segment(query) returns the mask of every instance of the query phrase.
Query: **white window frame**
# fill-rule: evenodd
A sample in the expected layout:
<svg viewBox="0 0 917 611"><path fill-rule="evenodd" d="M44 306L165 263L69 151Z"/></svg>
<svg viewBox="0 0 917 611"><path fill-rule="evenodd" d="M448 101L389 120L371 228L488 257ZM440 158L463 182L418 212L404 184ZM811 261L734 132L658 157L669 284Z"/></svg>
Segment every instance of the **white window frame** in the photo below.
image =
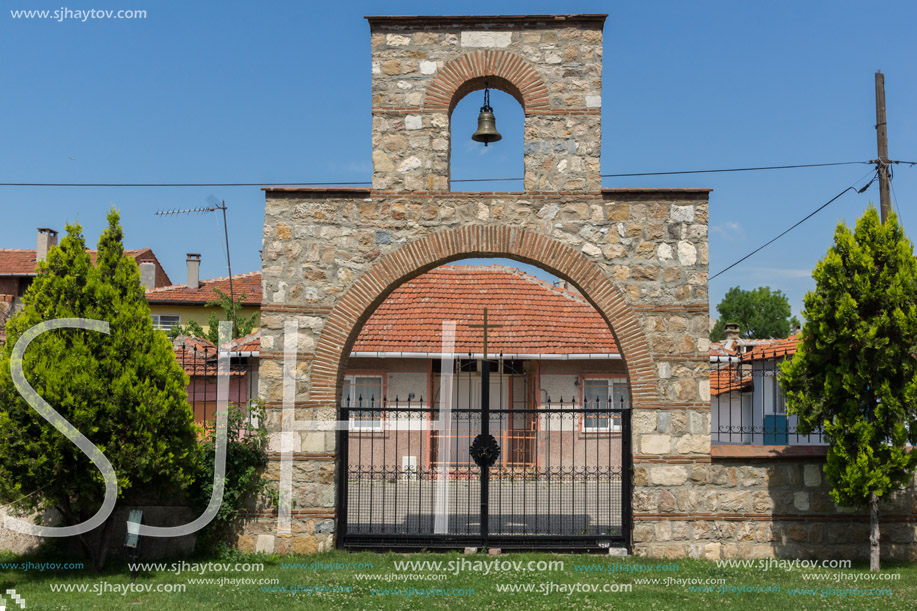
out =
<svg viewBox="0 0 917 611"><path fill-rule="evenodd" d="M583 406L587 408L585 395L587 383L594 383L598 381L605 382L611 397L614 397L613 387L619 386L627 390L627 379L622 377L593 377L585 376L582 378L583 398ZM620 432L622 427L620 418L616 419L612 413L606 419L610 423L606 426L586 426L588 414L584 412L581 422L580 427L582 433L597 433ZM617 409L615 406L608 409ZM617 424L613 423L617 420Z"/></svg>
<svg viewBox="0 0 917 611"><path fill-rule="evenodd" d="M177 314L151 314L154 329L165 331L169 331L175 327L181 327L181 316ZM174 323L166 326L162 324L162 317L172 318L176 319Z"/></svg>
<svg viewBox="0 0 917 611"><path fill-rule="evenodd" d="M357 375L346 375L344 379L351 389L350 404L349 409L353 410L360 411L360 407L356 405L358 399L353 395L356 388L355 380L359 378L373 378L379 381L380 394L384 394L384 376L372 374L366 375L355 374ZM365 425L366 420L356 420L353 415L349 415L349 430L353 432L380 432L384 430L384 418L382 413L378 419L378 424L373 424ZM347 405L347 397L341 396L345 406ZM381 404L382 397L378 398ZM370 420L375 422L375 419Z"/></svg>

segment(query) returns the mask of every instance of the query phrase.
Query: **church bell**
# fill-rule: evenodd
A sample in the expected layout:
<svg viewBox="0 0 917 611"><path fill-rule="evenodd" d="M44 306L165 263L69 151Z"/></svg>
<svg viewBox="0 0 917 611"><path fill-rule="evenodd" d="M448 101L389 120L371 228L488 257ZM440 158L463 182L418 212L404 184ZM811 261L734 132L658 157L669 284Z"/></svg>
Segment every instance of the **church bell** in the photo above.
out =
<svg viewBox="0 0 917 611"><path fill-rule="evenodd" d="M501 140L502 136L497 130L495 124L495 117L489 102L489 91L485 83L484 104L479 111L477 131L472 136L472 140L485 143L485 147L491 142L495 142Z"/></svg>

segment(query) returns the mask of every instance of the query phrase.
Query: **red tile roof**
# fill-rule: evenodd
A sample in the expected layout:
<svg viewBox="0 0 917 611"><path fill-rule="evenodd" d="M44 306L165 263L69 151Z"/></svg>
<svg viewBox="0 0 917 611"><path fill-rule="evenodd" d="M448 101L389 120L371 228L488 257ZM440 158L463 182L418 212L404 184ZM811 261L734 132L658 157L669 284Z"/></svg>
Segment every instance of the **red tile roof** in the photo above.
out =
<svg viewBox="0 0 917 611"><path fill-rule="evenodd" d="M31 276L36 274L36 249L0 249L0 275L12 275ZM140 249L124 250L124 254L135 259L138 263L148 261L156 264L156 286L166 286L171 284L170 280L152 250L148 248ZM91 260L95 263L97 250L88 250Z"/></svg>
<svg viewBox="0 0 917 611"><path fill-rule="evenodd" d="M235 339L230 342L230 350L233 352L252 352L260 350L260 329L240 338Z"/></svg>
<svg viewBox="0 0 917 611"><path fill-rule="evenodd" d="M33 275L35 272L36 258L36 249L0 249L0 274L9 275Z"/></svg>
<svg viewBox="0 0 917 611"><path fill-rule="evenodd" d="M204 339L185 336L179 336L173 342L173 351L177 360L181 364L187 375L192 376L200 376L215 377L219 373L218 352L216 346ZM248 370L246 366L237 363L230 365L230 377L237 377L245 375ZM241 341L246 338L241 338L233 342ZM233 351L237 351L237 348L233 347Z"/></svg>
<svg viewBox="0 0 917 611"><path fill-rule="evenodd" d="M711 395L715 396L732 391L750 389L752 385L752 370L747 366L729 364L729 365L710 372L710 387Z"/></svg>
<svg viewBox="0 0 917 611"><path fill-rule="evenodd" d="M715 396L726 392L751 389L752 383L752 369L750 365L753 361L780 357L795 354L799 341L798 334L788 338L764 340L758 340L758 345L740 356L740 362L721 367L710 372L710 383L711 395ZM729 351L717 343L712 343L710 355L717 355Z"/></svg>
<svg viewBox="0 0 917 611"><path fill-rule="evenodd" d="M723 342L710 342L710 356L736 356L736 351L732 349L726 347Z"/></svg>
<svg viewBox="0 0 917 611"><path fill-rule="evenodd" d="M179 305L203 305L208 302L218 300L217 289L228 295L230 294L229 281L228 277L201 280L199 289L191 289L185 284L180 284L155 288L146 292L148 303L166 305L170 304ZM244 292L245 298L242 305L260 307L262 298L261 272L251 272L243 274L233 275L233 289L237 300Z"/></svg>
<svg viewBox="0 0 917 611"><path fill-rule="evenodd" d="M468 324L481 324L484 307L488 308L489 324L503 324L503 328L489 330L489 353L494 354L617 354L619 350L607 324L596 310L577 294L538 279L517 269L503 266L441 266L405 283L392 292L366 322L353 348L354 352L441 352L442 321L456 320L456 353L483 352L483 334L481 329L470 329Z"/></svg>
<svg viewBox="0 0 917 611"><path fill-rule="evenodd" d="M787 338L773 340L766 344L759 345L742 355L742 361L750 361L762 359L771 358L795 354L798 345L800 341L799 335L797 334Z"/></svg>

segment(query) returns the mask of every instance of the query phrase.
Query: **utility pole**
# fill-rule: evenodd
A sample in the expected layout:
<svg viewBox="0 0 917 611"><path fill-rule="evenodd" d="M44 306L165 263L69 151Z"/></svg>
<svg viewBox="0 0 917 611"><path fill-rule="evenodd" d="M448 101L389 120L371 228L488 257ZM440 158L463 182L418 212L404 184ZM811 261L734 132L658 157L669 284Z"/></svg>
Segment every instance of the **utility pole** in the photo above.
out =
<svg viewBox="0 0 917 611"><path fill-rule="evenodd" d="M879 71L875 73L876 117L877 147L878 157L876 161L879 180L880 194L880 210L882 224L886 222L891 209L889 186L890 182L887 133L884 74Z"/></svg>

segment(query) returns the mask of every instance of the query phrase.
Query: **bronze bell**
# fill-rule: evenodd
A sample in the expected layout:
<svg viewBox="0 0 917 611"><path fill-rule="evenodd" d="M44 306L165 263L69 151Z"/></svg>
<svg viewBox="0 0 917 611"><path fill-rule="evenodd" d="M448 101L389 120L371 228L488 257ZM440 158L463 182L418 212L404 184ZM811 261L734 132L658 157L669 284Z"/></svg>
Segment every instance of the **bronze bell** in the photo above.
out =
<svg viewBox="0 0 917 611"><path fill-rule="evenodd" d="M489 104L489 89L485 88L485 98L484 105L481 107L478 119L478 126L477 130L472 136L472 140L478 142L483 142L486 146L491 142L495 142L501 140L502 136L497 130L495 124L495 117L492 109Z"/></svg>

